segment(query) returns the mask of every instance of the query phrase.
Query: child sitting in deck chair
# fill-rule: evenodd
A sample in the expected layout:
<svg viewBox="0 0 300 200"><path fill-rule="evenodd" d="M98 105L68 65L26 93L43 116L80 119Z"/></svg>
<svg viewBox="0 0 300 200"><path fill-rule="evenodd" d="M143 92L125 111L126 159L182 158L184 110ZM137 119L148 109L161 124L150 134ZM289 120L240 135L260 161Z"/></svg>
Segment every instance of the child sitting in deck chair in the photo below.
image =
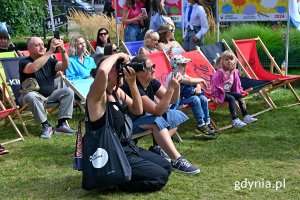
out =
<svg viewBox="0 0 300 200"><path fill-rule="evenodd" d="M243 99L243 93L244 93L238 73L238 69L236 69L236 65L237 61L236 58L232 52L227 50L222 53L221 58L221 63L222 67L217 70L212 77L211 82L211 89L212 99L215 104L223 103L225 101L229 103L229 108L232 118L232 123L233 127L237 127L239 128L243 127L248 123L256 122L258 120L248 114L245 102ZM238 118L235 105L235 101L238 101L239 106L243 116L244 120L242 121Z"/></svg>
<svg viewBox="0 0 300 200"><path fill-rule="evenodd" d="M191 59L186 58L181 55L174 55L171 59L171 64L173 71L168 75L166 83L168 84L174 74L179 73L182 75L182 79L180 83L180 99L178 103L178 106L185 104L190 104L195 119L197 124L197 130L201 132L205 138L210 139L214 139L220 133L210 124L210 120L208 104L208 100L205 96L200 84L206 85L205 79L199 78L195 78L189 77L186 73L186 67L188 62L191 62Z"/></svg>

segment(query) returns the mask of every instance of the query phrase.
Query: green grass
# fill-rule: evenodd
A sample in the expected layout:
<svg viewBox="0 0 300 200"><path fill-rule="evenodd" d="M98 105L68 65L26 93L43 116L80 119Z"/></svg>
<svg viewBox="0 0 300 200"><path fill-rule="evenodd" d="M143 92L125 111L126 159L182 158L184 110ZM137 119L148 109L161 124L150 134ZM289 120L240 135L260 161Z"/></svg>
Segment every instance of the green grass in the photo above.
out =
<svg viewBox="0 0 300 200"><path fill-rule="evenodd" d="M258 122L247 126L241 129L230 129L223 131L221 136L216 140L204 141L194 137L195 120L189 115L191 119L178 128L183 142L175 144L179 151L190 161L201 169L201 173L195 176L189 176L173 172L166 187L160 192L141 194L129 194L117 191L102 192L98 190L88 192L81 189L81 173L72 169L72 161L75 143L75 136L55 135L50 139L44 140L38 138L41 128L32 121L26 121L31 135L23 142L5 145L12 153L0 157L1 168L0 191L0 199L126 199L206 199L298 199L300 192L300 180L299 175L300 171L300 137L299 133L300 125L299 121L300 111L300 106L279 108L258 116ZM281 181L285 178L286 186L279 190L262 188L247 188L235 190L235 182L246 180L254 181ZM287 89L280 89L270 94L273 98L275 103L280 106L295 102L294 98ZM267 107L258 96L251 96L246 100L249 113L253 113ZM210 112L213 118L221 125L225 125L230 122L228 108ZM9 125L5 129L1 127L0 142L15 135L12 129ZM74 114L74 119L70 121L71 127L75 128L79 118L83 117L83 113L77 110ZM147 148L152 143L149 136L139 140L139 145ZM50 120L54 126L56 117L51 115ZM300 92L297 88L298 95Z"/></svg>

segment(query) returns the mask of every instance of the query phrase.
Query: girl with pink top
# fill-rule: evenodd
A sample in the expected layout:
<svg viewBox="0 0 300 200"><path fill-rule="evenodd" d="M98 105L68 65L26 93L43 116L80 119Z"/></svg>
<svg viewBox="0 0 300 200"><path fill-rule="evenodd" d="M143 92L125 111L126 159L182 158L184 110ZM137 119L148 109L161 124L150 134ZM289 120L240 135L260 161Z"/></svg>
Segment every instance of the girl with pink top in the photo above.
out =
<svg viewBox="0 0 300 200"><path fill-rule="evenodd" d="M229 108L232 118L232 126L240 128L244 126L248 123L256 122L258 120L248 114L245 102L242 95L244 92L242 86L241 88L241 83L236 66L237 61L235 56L231 51L227 50L222 53L221 58L221 67L216 71L212 77L211 82L211 87L212 99L215 104L223 103L225 101L229 103ZM238 118L236 110L235 101L238 101L239 106L243 116L244 120L242 121Z"/></svg>
<svg viewBox="0 0 300 200"><path fill-rule="evenodd" d="M144 22L143 20L148 17L143 13L142 12L141 8L145 6L143 0L127 0L124 9L122 20L122 23L127 26L126 27L124 31L124 41L126 42L143 40L142 33L142 27L144 26Z"/></svg>

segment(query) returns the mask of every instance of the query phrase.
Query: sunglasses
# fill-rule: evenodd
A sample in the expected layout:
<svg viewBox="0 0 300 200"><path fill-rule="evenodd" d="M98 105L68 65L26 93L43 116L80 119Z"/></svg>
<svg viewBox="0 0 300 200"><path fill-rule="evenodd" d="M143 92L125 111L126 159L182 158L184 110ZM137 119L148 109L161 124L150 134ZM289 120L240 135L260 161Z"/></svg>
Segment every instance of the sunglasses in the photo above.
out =
<svg viewBox="0 0 300 200"><path fill-rule="evenodd" d="M103 36L109 34L107 33L99 33L99 36Z"/></svg>
<svg viewBox="0 0 300 200"><path fill-rule="evenodd" d="M154 63L153 65L147 68L145 68L145 70L150 71L154 69L156 69L154 68L156 67Z"/></svg>
<svg viewBox="0 0 300 200"><path fill-rule="evenodd" d="M119 49L118 48L111 50L116 53L120 52L119 51Z"/></svg>
<svg viewBox="0 0 300 200"><path fill-rule="evenodd" d="M174 32L174 29L169 29L170 32Z"/></svg>

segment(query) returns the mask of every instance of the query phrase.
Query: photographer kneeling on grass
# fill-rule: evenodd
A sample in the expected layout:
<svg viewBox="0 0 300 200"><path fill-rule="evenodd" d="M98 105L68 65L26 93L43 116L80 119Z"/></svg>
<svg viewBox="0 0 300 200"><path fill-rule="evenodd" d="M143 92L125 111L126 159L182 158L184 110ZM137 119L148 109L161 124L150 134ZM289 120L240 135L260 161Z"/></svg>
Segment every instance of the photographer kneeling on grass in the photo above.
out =
<svg viewBox="0 0 300 200"><path fill-rule="evenodd" d="M89 131L96 131L101 129L105 124L105 117L108 113L112 119L108 121L114 129L124 151L132 171L131 180L122 184L118 184L118 189L129 192L147 192L160 190L167 184L168 178L171 172L171 166L165 159L154 153L137 146L135 142L129 139L125 141L121 139L125 135L132 134L126 131L125 119L125 115L129 109L132 113L137 115L142 114L143 110L141 97L136 84L136 77L134 69L130 67L123 67L119 60L129 61L128 55L124 53L119 53L109 56L105 56L101 59L97 68L92 76L95 78L88 93L86 111L88 117L87 122ZM124 74L133 98L127 96L121 88L118 87L123 84ZM106 115L107 107L109 111Z"/></svg>

